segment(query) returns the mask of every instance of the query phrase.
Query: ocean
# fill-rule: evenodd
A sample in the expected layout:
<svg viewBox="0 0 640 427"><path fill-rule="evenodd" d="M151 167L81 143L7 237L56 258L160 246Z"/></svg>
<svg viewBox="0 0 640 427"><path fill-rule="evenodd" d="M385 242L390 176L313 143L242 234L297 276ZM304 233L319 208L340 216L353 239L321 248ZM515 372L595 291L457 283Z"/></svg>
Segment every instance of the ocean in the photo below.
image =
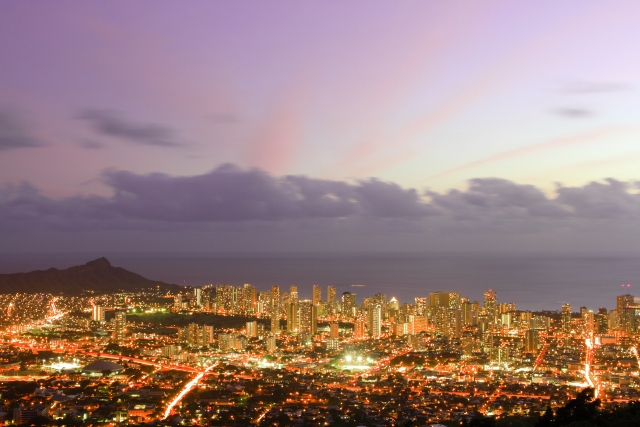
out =
<svg viewBox="0 0 640 427"><path fill-rule="evenodd" d="M151 279L192 286L223 283L238 285L250 282L260 290L268 290L273 285L281 285L285 292L290 285L297 285L300 298L311 298L311 284L322 285L325 298L327 284L336 286L338 294L348 291L356 294L358 303L365 297L381 292L402 302L412 302L415 296L427 296L429 292L440 291L460 292L462 296L474 300L482 301L484 291L492 287L497 293L498 302L515 302L520 310L559 310L562 303L570 303L576 312L583 305L595 311L600 307L615 308L615 297L626 293L635 294L640 281L640 255L601 254L597 255L572 254L478 253L365 254L220 254L66 254L0 254L0 273L12 273L51 268L65 268L90 261L101 256L106 256L114 266L122 267Z"/></svg>

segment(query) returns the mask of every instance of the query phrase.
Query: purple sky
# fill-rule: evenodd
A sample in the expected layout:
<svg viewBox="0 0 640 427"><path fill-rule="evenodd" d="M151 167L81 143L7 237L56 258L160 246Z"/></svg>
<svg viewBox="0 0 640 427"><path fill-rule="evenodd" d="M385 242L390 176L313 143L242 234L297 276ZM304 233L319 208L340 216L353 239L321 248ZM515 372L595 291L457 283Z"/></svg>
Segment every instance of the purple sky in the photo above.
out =
<svg viewBox="0 0 640 427"><path fill-rule="evenodd" d="M438 250L640 250L639 223L640 89L640 5L636 2L545 1L525 2L365 2L230 1L48 2L0 2L0 251L99 250L119 251Z"/></svg>

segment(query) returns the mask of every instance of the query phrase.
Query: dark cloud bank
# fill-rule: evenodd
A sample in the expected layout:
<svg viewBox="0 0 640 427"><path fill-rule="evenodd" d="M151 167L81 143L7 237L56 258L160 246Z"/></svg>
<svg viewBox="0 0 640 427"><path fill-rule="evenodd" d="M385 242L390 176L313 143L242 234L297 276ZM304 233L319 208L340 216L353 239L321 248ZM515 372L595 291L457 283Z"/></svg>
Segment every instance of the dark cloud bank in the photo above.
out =
<svg viewBox="0 0 640 427"><path fill-rule="evenodd" d="M145 233L150 242L164 235L166 241L182 236L232 235L241 248L251 251L254 237L263 236L260 248L268 247L266 235L281 235L281 242L290 243L299 236L329 242L331 235L344 243L350 240L375 241L378 250L393 249L403 245L401 235L415 242L426 239L440 242L453 239L463 248L467 240L476 239L475 246L482 245L476 236L506 236L511 239L530 239L543 234L557 239L569 230L574 237L600 231L610 236L620 233L627 236L635 235L640 207L639 185L610 179L577 187L557 186L554 196L548 196L534 186L517 184L501 178L472 179L465 190L452 190L442 193L403 188L394 183L371 179L354 182L331 181L300 176L275 177L259 170L244 170L232 165L224 165L209 173L197 176L177 177L161 174L141 175L123 171L107 171L102 176L103 181L114 193L110 196L75 197L57 200L45 196L29 183L5 186L0 193L0 227L18 243L21 234L55 232L62 236L92 233L119 233L124 242L138 233Z"/></svg>

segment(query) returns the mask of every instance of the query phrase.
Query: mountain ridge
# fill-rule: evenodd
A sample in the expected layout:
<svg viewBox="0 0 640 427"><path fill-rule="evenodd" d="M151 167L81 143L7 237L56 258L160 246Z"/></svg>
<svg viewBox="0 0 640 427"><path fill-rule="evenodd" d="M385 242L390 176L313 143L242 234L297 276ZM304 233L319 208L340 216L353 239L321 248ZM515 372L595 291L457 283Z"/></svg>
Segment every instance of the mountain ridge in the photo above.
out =
<svg viewBox="0 0 640 427"><path fill-rule="evenodd" d="M76 294L85 291L92 291L100 293L123 291L135 291L147 288L159 288L165 290L181 290L181 286L148 279L138 274L119 267L114 267L106 257L100 257L85 264L74 266L64 269L50 268L46 270L38 270L22 273L0 274L0 294L15 293L67 293Z"/></svg>

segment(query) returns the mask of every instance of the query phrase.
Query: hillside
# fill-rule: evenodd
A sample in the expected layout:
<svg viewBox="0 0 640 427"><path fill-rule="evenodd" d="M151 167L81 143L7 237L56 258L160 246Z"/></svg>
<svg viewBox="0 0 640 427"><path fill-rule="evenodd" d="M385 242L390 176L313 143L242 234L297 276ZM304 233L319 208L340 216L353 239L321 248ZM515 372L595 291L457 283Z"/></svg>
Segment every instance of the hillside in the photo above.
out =
<svg viewBox="0 0 640 427"><path fill-rule="evenodd" d="M142 276L119 267L115 267L104 257L89 262L83 265L76 266L61 270L54 268L23 273L9 274L0 274L0 293L37 293L41 292L52 293L79 293L84 290L90 290L100 293L123 291L130 291L159 286L162 289L182 289L177 285L173 285L147 279Z"/></svg>

